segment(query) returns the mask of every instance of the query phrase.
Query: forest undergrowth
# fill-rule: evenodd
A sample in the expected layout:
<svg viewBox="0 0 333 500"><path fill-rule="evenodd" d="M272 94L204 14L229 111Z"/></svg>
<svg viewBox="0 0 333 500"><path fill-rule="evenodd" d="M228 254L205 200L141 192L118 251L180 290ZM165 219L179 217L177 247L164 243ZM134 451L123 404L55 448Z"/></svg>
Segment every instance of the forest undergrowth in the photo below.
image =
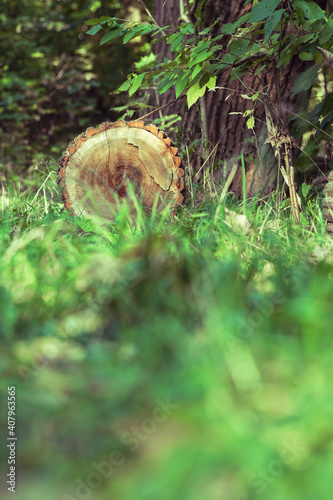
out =
<svg viewBox="0 0 333 500"><path fill-rule="evenodd" d="M38 185L14 185L2 191L0 221L0 333L1 337L0 370L10 386L16 386L19 414L17 421L20 477L16 495L18 499L85 499L225 499L245 500L254 498L331 499L332 428L333 414L332 363L331 359L333 299L332 274L333 240L326 234L318 199L309 204L298 226L291 220L288 200L277 204L278 194L264 201L253 199L242 205L227 194L221 205L217 198L207 196L200 207L180 206L174 216L166 209L149 217L140 208L134 223L123 205L114 223L97 224L65 212L60 200L54 173L50 169ZM1 492L3 498L10 498L5 484ZM6 387L1 387L2 398L6 398Z"/></svg>

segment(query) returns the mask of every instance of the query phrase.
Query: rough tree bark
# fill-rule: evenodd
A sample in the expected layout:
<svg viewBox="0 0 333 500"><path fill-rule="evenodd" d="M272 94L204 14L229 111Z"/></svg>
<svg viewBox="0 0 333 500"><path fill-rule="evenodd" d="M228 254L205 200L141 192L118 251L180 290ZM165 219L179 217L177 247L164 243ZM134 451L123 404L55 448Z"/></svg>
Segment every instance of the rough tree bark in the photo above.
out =
<svg viewBox="0 0 333 500"><path fill-rule="evenodd" d="M327 179L328 181L324 189L324 198L322 202L322 211L323 217L327 222L326 229L333 237L333 179L333 172L330 172Z"/></svg>
<svg viewBox="0 0 333 500"><path fill-rule="evenodd" d="M203 169L210 168L214 160L216 167L214 178L218 182L227 176L235 162L240 162L239 158L242 152L246 163L246 188L248 196L265 195L273 191L276 186L278 173L278 166L271 146L265 143L267 136L265 105L257 101L255 107L255 134L245 126L246 119L242 115L246 109L252 109L253 102L242 98L240 94L244 94L250 89L255 92L265 91L265 98L271 105L276 118L282 118L287 128L288 124L287 115L288 111L295 113L301 111L302 105L300 96L291 99L290 94L294 80L298 74L306 69L310 63L302 61L295 56L286 68L281 68L279 75L272 60L266 71L254 76L249 73L230 83L230 71L219 74L217 81L218 90L208 92L204 97L206 113L207 138L210 144L210 149L213 153ZM214 27L214 33L218 33L221 26L226 23L232 23L251 8L250 4L245 5L245 0L206 0L201 3L200 18L203 26L210 26L220 17L219 21ZM202 136L203 126L198 106L187 109L185 100L166 108L165 114L178 113L182 115L182 142L188 144ZM154 17L160 26L169 25L176 27L179 22L181 0L154 0ZM240 199L242 196L241 169L239 167L230 188ZM191 158L191 164L195 171L199 171L205 159L202 148L200 152L196 151L196 156ZM161 41L153 47L159 58L170 57L165 41ZM174 99L174 91L172 89L160 97L160 106ZM292 154L297 155L298 148L295 140ZM326 3L318 0L319 4Z"/></svg>

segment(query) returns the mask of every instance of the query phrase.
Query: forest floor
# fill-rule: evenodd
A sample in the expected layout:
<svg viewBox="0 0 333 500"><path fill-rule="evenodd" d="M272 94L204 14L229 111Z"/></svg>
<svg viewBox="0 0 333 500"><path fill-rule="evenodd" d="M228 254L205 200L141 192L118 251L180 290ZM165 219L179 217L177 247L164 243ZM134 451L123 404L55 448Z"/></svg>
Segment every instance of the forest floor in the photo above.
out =
<svg viewBox="0 0 333 500"><path fill-rule="evenodd" d="M331 500L333 485L332 467L333 377L332 349L333 287L333 242L326 234L317 200L307 210L298 226L292 222L287 199L278 208L274 197L261 205L254 200L244 206L227 197L222 206L209 198L201 207L181 206L175 218L165 211L149 218L140 212L135 224L129 220L126 208L120 211L115 223L99 225L64 212L59 201L53 174L37 189L13 186L1 197L0 210L0 325L1 407L6 407L7 387L16 387L17 407L17 500L130 499L141 500L248 500L256 498L275 500ZM6 483L0 486L2 499L10 498ZM6 469L8 448L2 447L0 453ZM7 429L7 416L1 411L1 429Z"/></svg>

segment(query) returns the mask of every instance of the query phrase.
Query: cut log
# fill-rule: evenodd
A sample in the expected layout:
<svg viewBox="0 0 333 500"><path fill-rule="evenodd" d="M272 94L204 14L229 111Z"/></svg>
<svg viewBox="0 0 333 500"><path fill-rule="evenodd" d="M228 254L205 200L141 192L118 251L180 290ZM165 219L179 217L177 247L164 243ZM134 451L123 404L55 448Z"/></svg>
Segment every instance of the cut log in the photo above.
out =
<svg viewBox="0 0 333 500"><path fill-rule="evenodd" d="M182 203L183 199L181 192L184 187L183 177L184 171L180 167L181 161L176 148L172 146L170 139L152 125L145 125L143 121L124 122L120 121L113 123L104 123L98 128L89 128L70 143L66 152L59 160L58 182L63 189L65 207L74 214L90 218L100 217L113 221L119 209L120 204L125 200L130 208L132 217L136 216L137 200L149 214L155 202L156 209L162 209L167 203L173 211L175 206ZM133 201L133 192L136 199Z"/></svg>

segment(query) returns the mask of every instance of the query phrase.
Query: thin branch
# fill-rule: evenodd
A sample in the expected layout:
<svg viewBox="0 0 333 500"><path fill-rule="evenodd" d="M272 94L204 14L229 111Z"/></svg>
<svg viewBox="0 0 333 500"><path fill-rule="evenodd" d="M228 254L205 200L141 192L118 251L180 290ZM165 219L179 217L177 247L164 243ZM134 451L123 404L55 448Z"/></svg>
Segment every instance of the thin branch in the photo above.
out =
<svg viewBox="0 0 333 500"><path fill-rule="evenodd" d="M196 23L196 18L193 9L191 9L189 2L189 0L186 0L187 9L188 11L188 15L190 20L193 25Z"/></svg>
<svg viewBox="0 0 333 500"><path fill-rule="evenodd" d="M193 14L194 15L196 10L198 6L199 0L195 0L191 10L191 14Z"/></svg>
<svg viewBox="0 0 333 500"><path fill-rule="evenodd" d="M153 22L157 27L161 29L161 28L153 16L148 8L145 4L143 0L138 0L139 4L140 2L149 17L151 18ZM163 35L166 36L166 33L162 30Z"/></svg>
<svg viewBox="0 0 333 500"><path fill-rule="evenodd" d="M166 104L159 107L143 116L138 118L136 120L132 120L135 121L133 122L141 120L151 115L156 112L157 112L166 107L185 97L185 94L180 96L172 101L171 101Z"/></svg>

